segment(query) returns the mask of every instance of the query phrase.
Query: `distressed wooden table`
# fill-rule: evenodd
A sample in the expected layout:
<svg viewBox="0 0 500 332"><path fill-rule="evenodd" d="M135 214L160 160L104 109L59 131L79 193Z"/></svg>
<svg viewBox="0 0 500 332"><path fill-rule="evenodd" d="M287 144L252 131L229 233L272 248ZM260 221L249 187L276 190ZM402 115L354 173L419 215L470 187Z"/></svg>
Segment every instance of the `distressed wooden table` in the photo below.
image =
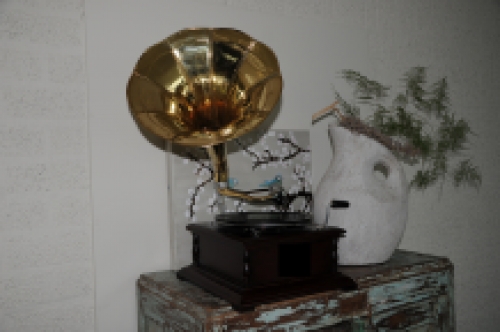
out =
<svg viewBox="0 0 500 332"><path fill-rule="evenodd" d="M359 291L349 292L333 291L309 295L280 302L259 306L253 311L240 313L233 311L226 302L207 293L195 286L177 279L174 271L155 272L141 275L138 281L139 297L139 332L196 331L380 331L454 331L453 266L448 259L398 250L388 262L382 265L359 267L344 267L340 270L354 279L359 287Z"/></svg>

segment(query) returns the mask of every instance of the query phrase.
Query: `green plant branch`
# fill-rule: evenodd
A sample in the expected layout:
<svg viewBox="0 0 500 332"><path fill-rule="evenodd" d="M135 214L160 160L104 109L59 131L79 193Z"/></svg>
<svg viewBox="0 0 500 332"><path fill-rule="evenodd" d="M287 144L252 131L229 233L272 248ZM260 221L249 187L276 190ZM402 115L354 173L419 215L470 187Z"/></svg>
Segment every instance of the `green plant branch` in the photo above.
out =
<svg viewBox="0 0 500 332"><path fill-rule="evenodd" d="M387 107L383 103L387 98L390 88L353 70L343 70L340 75L352 88L355 102L349 103L335 90L336 103L332 106L341 125L351 130L362 133L380 141L389 148L394 150L401 160L417 168L415 175L411 181L411 186L416 189L425 189L439 183L441 189L446 181L451 178L455 187L468 186L479 188L482 178L478 167L473 164L470 158L456 160L466 149L472 131L467 121L461 118L456 118L450 107L448 79L442 77L430 85L427 81L427 69L423 67L414 67L407 71L402 78L404 91L398 93ZM372 114L361 121L359 104L368 105L372 110ZM405 141L402 145L400 139ZM414 161L419 161L420 166Z"/></svg>

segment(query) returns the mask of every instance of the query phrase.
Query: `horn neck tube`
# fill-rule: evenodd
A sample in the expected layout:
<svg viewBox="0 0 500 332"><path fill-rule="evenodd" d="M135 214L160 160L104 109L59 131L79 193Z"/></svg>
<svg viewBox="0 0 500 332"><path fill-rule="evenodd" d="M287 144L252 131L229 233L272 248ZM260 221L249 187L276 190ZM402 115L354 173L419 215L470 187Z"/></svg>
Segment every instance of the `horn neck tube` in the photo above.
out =
<svg viewBox="0 0 500 332"><path fill-rule="evenodd" d="M229 170L227 160L227 149L225 143L218 144L206 147L209 156L213 167L214 176L214 180L217 184L216 188L219 195L244 200L250 202L275 202L277 197L276 194L258 195L252 195L246 192L229 188L228 184L229 174Z"/></svg>

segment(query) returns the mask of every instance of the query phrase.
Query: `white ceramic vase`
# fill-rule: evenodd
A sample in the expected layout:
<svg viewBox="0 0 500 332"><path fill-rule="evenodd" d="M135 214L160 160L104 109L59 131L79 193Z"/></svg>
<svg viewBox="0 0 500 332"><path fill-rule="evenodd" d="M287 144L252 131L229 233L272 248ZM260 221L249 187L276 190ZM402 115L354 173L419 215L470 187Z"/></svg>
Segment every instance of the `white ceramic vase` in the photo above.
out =
<svg viewBox="0 0 500 332"><path fill-rule="evenodd" d="M329 126L329 132L333 145L333 158L314 195L314 217L316 223L325 223L326 210L332 200L347 200L351 205L346 209L330 209L328 225L341 227L346 230L346 236L339 241L339 265L361 265L382 263L389 259L399 244L403 235L408 215L408 184L402 166L393 154L384 146L373 139L354 133L331 122Z"/></svg>

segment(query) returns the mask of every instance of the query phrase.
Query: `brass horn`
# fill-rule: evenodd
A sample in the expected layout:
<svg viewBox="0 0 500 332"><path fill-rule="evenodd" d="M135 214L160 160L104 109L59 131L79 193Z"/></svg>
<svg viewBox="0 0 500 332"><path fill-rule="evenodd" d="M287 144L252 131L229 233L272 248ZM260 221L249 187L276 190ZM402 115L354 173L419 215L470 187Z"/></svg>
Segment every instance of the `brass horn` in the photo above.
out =
<svg viewBox="0 0 500 332"><path fill-rule="evenodd" d="M257 41L241 31L228 28L196 28L182 30L147 49L139 59L128 82L127 95L130 108L134 118L141 127L160 137L178 144L189 146L199 146L207 148L213 167L219 193L225 196L237 197L252 201L260 201L272 199L271 195L263 196L253 196L227 187L228 171L226 156L225 142L238 137L254 129L270 114L280 98L282 89L282 79L278 61L273 51L263 43Z"/></svg>

